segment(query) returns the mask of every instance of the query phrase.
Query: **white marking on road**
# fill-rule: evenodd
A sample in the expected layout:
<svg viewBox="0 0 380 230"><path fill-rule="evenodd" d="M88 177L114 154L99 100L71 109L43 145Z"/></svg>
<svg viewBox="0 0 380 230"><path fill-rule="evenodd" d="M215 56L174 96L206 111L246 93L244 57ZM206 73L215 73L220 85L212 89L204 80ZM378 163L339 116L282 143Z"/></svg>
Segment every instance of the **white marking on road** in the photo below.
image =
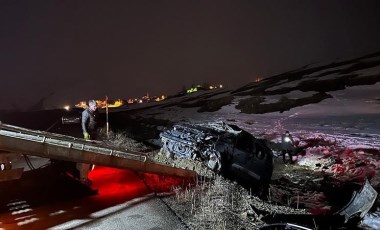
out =
<svg viewBox="0 0 380 230"><path fill-rule="evenodd" d="M20 222L17 223L18 226L20 226L28 224L36 221L40 219L38 218L30 218L32 219L28 219L24 221Z"/></svg>
<svg viewBox="0 0 380 230"><path fill-rule="evenodd" d="M23 216L21 217L15 218L16 221L24 219L34 217L32 216L36 216L36 214L32 214L32 215Z"/></svg>
<svg viewBox="0 0 380 230"><path fill-rule="evenodd" d="M7 206L10 207L8 206L13 206L23 204L28 202L24 201L15 201L17 202L8 203Z"/></svg>
<svg viewBox="0 0 380 230"><path fill-rule="evenodd" d="M26 204L21 205L8 208L10 209L8 210L12 211L22 209L24 209L30 207L30 205Z"/></svg>
<svg viewBox="0 0 380 230"><path fill-rule="evenodd" d="M15 211L10 214L15 215L28 212L33 211L33 209L22 209L24 210Z"/></svg>
<svg viewBox="0 0 380 230"><path fill-rule="evenodd" d="M54 216L65 213L67 212L64 210L59 210L59 211L52 213L49 214L49 216Z"/></svg>

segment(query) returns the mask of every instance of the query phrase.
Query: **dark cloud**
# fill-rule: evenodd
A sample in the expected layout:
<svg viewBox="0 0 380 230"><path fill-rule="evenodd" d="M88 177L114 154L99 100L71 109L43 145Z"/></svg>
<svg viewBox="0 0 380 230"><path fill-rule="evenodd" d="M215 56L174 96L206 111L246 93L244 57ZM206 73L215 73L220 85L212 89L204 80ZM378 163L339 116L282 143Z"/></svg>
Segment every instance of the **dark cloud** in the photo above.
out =
<svg viewBox="0 0 380 230"><path fill-rule="evenodd" d="M0 5L0 43L1 107L6 108L21 102L32 105L51 92L56 92L44 101L48 106L94 97L101 98L106 94L116 98L126 98L139 96L148 91L152 94L174 93L180 90L183 85L189 86L193 83L214 82L236 87L252 81L258 76L268 76L290 70L310 63L345 58L355 57L380 50L380 33L378 29L380 20L380 1L307 1L301 0L275 1L146 1L142 0L136 1L25 1L1 0Z"/></svg>

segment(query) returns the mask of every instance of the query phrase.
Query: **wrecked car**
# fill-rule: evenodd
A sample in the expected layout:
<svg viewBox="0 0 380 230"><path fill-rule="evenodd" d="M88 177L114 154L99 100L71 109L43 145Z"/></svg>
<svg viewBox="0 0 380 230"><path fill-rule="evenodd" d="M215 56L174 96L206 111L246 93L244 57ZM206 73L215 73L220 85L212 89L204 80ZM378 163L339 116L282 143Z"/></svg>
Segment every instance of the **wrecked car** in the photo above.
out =
<svg viewBox="0 0 380 230"><path fill-rule="evenodd" d="M208 167L216 172L250 187L256 182L266 184L270 181L273 170L273 155L265 140L255 138L254 136L235 125L230 125L223 122L208 122L210 123L192 124L177 124L171 129L166 130L160 133L160 138L162 143L162 147L167 157L174 158L183 158L203 161Z"/></svg>

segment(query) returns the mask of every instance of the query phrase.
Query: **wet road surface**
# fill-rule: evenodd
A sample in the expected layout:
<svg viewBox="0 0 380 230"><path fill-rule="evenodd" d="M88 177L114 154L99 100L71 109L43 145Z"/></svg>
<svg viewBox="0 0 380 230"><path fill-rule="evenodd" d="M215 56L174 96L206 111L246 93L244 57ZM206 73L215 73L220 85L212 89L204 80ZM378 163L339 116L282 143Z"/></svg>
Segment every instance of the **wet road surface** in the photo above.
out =
<svg viewBox="0 0 380 230"><path fill-rule="evenodd" d="M96 166L89 176L93 183L91 189L70 178L67 174L57 171L56 167L44 166L38 158L30 158L37 169L25 172L20 180L4 182L0 184L0 230L5 229L150 229L154 230L165 229L186 229L186 227L180 220L151 189L142 179L142 175L132 171L101 167ZM152 175L150 181L155 180L156 186L161 184L159 176ZM176 183L176 180L169 180L161 192L169 189L171 183Z"/></svg>

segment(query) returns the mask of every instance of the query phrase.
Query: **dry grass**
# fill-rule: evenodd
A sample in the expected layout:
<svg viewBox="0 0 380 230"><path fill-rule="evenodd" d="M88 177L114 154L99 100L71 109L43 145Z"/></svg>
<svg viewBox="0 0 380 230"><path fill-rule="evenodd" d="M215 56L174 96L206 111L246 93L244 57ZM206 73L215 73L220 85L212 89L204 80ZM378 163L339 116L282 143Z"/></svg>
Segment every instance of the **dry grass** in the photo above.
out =
<svg viewBox="0 0 380 230"><path fill-rule="evenodd" d="M140 152L147 152L152 151L154 150L144 144L133 139L128 137L123 133L119 132L114 133L116 132L109 131L108 136L104 130L101 130L100 135L103 140L106 144L114 147L121 148L133 151Z"/></svg>
<svg viewBox="0 0 380 230"><path fill-rule="evenodd" d="M190 184L186 186L173 187L171 194L175 195L162 198L181 219L192 229L258 229L265 224L261 219L265 214L284 213L305 213L305 210L292 208L271 204L262 200L255 196L238 184L230 181L220 176L216 175L201 162L187 159L170 159L166 158L165 153L157 150L153 150L139 142L127 137L121 133L114 133L110 132L106 140L111 145L121 148L125 148L140 152L145 151L154 161L178 167L191 169L197 171L198 175L201 175L195 184ZM268 201L276 199L269 197Z"/></svg>
<svg viewBox="0 0 380 230"><path fill-rule="evenodd" d="M225 179L221 176L217 176L213 179L203 178L197 181L196 185L189 185L185 187L177 187L173 188L174 196L164 198L165 202L174 210L191 229L258 229L266 224L261 220L265 215L286 214L305 214L307 210L301 209L296 209L285 206L277 205L262 200L252 194L238 184Z"/></svg>
<svg viewBox="0 0 380 230"><path fill-rule="evenodd" d="M170 159L172 158L167 158L165 152L162 148L158 153L156 152L152 152L151 157L153 161L173 166L180 168L189 169L195 171L196 171L199 176L203 176L209 178L213 178L216 174L210 169L202 162L199 160L184 159L178 158Z"/></svg>
<svg viewBox="0 0 380 230"><path fill-rule="evenodd" d="M184 188L180 187L173 188L175 196L165 198L165 200L168 204L183 220L191 229L257 229L264 224L263 222L258 219L259 216L254 212L249 203L250 197L247 191L237 184L224 179L218 175L214 180L203 177L197 182L195 186L190 185Z"/></svg>

